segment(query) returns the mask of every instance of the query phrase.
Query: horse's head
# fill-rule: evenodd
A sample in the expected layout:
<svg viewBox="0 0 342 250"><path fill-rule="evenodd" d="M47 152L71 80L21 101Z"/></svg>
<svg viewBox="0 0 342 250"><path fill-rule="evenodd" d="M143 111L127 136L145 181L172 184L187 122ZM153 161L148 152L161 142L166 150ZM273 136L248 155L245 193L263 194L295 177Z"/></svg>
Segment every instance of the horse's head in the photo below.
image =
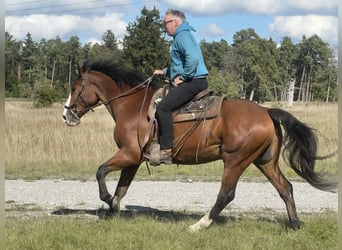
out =
<svg viewBox="0 0 342 250"><path fill-rule="evenodd" d="M92 107L98 103L99 99L96 93L96 86L89 82L88 72L86 72L78 66L78 72L79 76L77 80L71 85L71 91L68 99L64 107L64 110L62 116L67 125L72 126L77 126L80 122L80 118L90 110L92 110Z"/></svg>
<svg viewBox="0 0 342 250"><path fill-rule="evenodd" d="M67 125L72 126L77 126L80 122L80 118L86 113L96 107L103 104L108 105L113 101L122 98L133 95L146 87L151 81L151 77L144 81L144 76L140 73L134 70L125 69L118 64L113 63L109 61L97 60L84 61L82 68L78 66L78 79L71 85L71 91L62 116Z"/></svg>

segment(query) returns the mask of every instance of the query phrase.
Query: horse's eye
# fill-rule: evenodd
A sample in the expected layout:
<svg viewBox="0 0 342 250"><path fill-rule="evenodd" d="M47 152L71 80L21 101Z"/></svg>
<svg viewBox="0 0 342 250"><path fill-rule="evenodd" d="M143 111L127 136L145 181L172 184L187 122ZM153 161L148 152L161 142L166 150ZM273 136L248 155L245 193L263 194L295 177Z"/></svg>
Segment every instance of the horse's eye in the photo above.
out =
<svg viewBox="0 0 342 250"><path fill-rule="evenodd" d="M73 92L77 89L74 87L72 87L71 90Z"/></svg>

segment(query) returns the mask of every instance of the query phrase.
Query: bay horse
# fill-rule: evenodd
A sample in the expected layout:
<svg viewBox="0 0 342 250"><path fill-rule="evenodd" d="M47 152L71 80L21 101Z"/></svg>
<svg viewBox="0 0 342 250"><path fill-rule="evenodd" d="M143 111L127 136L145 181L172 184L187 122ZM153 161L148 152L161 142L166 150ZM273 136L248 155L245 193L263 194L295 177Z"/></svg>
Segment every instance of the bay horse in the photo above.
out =
<svg viewBox="0 0 342 250"><path fill-rule="evenodd" d="M173 155L173 163L182 164L201 164L223 159L223 174L220 187L215 204L199 221L189 228L194 231L209 227L215 217L234 199L237 183L241 175L252 162L268 179L274 186L285 203L289 220L289 226L295 229L300 228L300 222L296 210L292 185L281 172L278 161L281 154L282 145L284 145L284 156L292 169L314 187L324 191L336 192L337 182L323 178L322 174L314 171L317 149L317 139L312 129L308 126L301 122L288 112L277 108L266 108L248 100L238 99L230 100L226 98L222 103L218 117L201 121L199 126L193 127L193 121L174 123L175 140L191 130L179 152ZM100 166L96 173L100 199L109 205L110 211L120 212L120 201L125 195L140 165L144 161L143 154L147 147L140 144L148 131L149 120L147 115L151 99L156 90L149 84L151 77L147 80L139 72L100 60L94 61L87 60L78 70L78 79L71 85L71 91L63 112L63 118L66 124L70 126L78 125L82 116L90 110L100 105L104 105L115 120L114 139L118 147L116 154ZM113 196L108 192L105 179L107 173L118 170L122 170ZM147 145L151 144L152 135L150 135Z"/></svg>

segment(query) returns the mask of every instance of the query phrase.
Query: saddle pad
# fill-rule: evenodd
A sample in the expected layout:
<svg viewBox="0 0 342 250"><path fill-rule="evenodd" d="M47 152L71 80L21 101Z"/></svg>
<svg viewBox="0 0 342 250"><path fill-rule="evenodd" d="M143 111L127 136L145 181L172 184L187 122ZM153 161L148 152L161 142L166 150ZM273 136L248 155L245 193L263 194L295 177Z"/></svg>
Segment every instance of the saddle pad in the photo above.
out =
<svg viewBox="0 0 342 250"><path fill-rule="evenodd" d="M207 119L216 117L220 111L222 102L225 97L223 96L206 96L201 99L197 101L191 102L187 104L181 108L173 112L173 119L175 123L179 122L195 120Z"/></svg>

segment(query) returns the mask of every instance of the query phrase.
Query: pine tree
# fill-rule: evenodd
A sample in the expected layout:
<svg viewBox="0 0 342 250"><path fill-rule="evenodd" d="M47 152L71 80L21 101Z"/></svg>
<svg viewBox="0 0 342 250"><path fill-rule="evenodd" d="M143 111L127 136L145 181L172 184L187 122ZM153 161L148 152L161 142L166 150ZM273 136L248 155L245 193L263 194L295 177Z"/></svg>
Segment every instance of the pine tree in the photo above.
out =
<svg viewBox="0 0 342 250"><path fill-rule="evenodd" d="M126 35L123 42L124 48L124 56L130 66L150 76L156 68L164 68L168 62L169 54L168 48L169 46L168 42L162 37L162 25L159 12L154 6L154 10L149 10L144 7L141 12L142 16L137 18L133 23L129 23L127 27L128 36Z"/></svg>

